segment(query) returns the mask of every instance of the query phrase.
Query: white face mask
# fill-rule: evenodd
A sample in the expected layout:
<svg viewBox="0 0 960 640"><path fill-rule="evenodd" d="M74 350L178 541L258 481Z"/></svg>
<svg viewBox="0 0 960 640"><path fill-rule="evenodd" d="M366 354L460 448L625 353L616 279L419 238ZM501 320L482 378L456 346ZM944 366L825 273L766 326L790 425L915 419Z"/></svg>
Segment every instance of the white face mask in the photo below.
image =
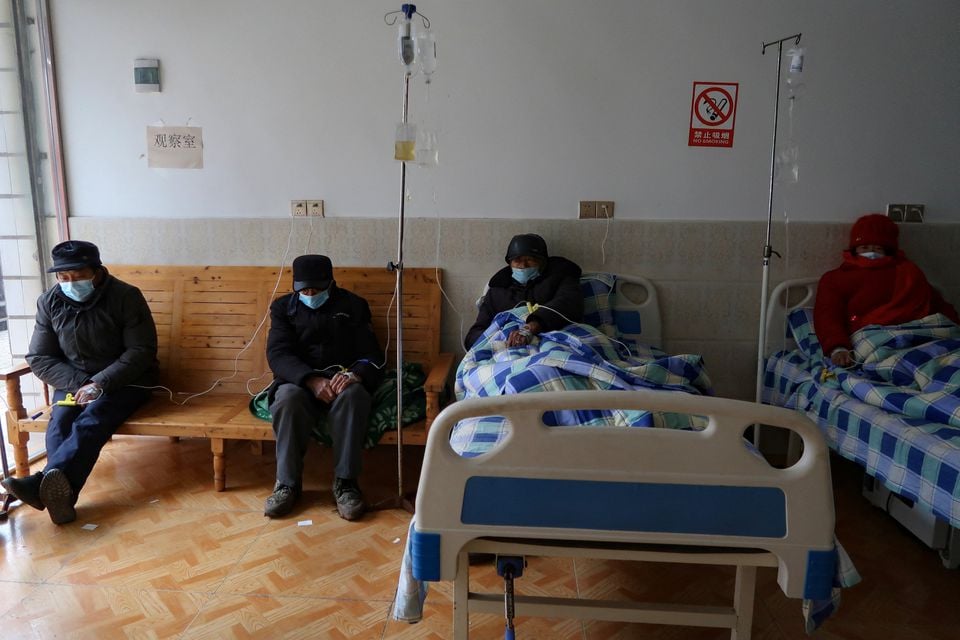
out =
<svg viewBox="0 0 960 640"><path fill-rule="evenodd" d="M860 256L869 259L873 260L878 259L884 257L883 253L872 251L863 252L858 254Z"/></svg>
<svg viewBox="0 0 960 640"><path fill-rule="evenodd" d="M89 298L93 293L95 288L92 279L88 280L81 280L59 283L62 292L69 298L78 302L82 302Z"/></svg>

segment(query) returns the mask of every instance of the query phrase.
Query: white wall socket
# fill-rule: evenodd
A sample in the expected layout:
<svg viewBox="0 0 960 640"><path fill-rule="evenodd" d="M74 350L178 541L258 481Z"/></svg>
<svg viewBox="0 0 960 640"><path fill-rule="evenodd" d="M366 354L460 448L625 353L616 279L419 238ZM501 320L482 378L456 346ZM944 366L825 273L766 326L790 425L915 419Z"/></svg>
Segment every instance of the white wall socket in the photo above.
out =
<svg viewBox="0 0 960 640"><path fill-rule="evenodd" d="M292 200L290 203L290 215L293 217L307 217L307 205L306 201L302 200Z"/></svg>
<svg viewBox="0 0 960 640"><path fill-rule="evenodd" d="M312 201L306 201L307 215L311 217L324 217L324 200L314 200Z"/></svg>

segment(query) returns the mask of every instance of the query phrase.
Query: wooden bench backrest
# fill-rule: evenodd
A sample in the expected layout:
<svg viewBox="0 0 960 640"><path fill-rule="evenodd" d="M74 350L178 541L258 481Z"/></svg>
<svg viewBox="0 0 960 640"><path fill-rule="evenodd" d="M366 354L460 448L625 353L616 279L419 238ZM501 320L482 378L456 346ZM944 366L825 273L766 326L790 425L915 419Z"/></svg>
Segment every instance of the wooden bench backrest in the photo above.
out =
<svg viewBox="0 0 960 640"><path fill-rule="evenodd" d="M141 289L153 313L158 330L161 383L176 392L194 393L206 390L219 378L223 379L214 391L221 393L241 393L260 390L272 380L265 354L266 338L270 323L268 307L271 300L291 291L292 277L288 267L279 276L277 267L107 265L112 275ZM419 362L428 370L439 354L441 294L437 281L439 271L432 268L405 268L403 282L403 357L406 362ZM341 267L334 270L337 284L363 297L369 302L375 332L382 348L387 348L387 365L394 368L396 359L396 305L390 307L397 276L383 268Z"/></svg>

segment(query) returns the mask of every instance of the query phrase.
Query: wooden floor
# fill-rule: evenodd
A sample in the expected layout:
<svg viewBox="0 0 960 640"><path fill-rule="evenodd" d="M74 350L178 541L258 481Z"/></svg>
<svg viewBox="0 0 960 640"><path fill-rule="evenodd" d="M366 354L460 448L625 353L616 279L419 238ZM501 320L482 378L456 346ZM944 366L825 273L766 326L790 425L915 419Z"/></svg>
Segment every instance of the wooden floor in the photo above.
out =
<svg viewBox="0 0 960 640"><path fill-rule="evenodd" d="M17 508L0 529L0 638L185 638L399 638L444 639L451 637L451 586L443 583L430 590L424 622L412 626L389 619L409 514L399 509L374 511L359 523L344 522L336 514L330 493L330 451L317 448L310 452L304 499L291 517L274 521L262 517L262 504L272 485L274 467L271 449L258 458L242 443L230 443L227 492L214 493L210 477L210 454L206 441L169 442L163 438L117 437L107 447L79 502L77 522L57 528L45 514L26 507ZM816 634L816 638L955 639L960 628L960 572L942 569L938 557L859 496L857 467L838 459L834 463L839 536L865 580L845 593L839 612ZM517 585L518 593L729 605L733 582L732 569L534 558ZM708 639L729 637L718 630L546 619L518 619L518 639ZM765 640L804 638L799 601L786 599L776 585L774 569L760 569L753 638ZM395 449L381 448L367 454L362 484L370 502L396 495ZM503 638L503 620L498 616L472 616L471 638ZM490 589L500 582L492 568L482 568L476 580ZM410 489L416 485L417 448L408 455Z"/></svg>

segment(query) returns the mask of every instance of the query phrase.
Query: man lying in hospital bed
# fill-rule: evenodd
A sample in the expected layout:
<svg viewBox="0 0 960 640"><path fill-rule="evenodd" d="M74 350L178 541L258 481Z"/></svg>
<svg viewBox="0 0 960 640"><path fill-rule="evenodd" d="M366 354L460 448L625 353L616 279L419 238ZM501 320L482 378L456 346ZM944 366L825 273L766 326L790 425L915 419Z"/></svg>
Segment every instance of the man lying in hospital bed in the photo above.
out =
<svg viewBox="0 0 960 640"><path fill-rule="evenodd" d="M450 429L431 437L419 497L424 495L429 474L429 459L436 448L452 449L461 459L473 458L482 465L503 455L500 447L510 447L521 441L520 434L540 433L538 426L586 425L600 430L588 440L594 448L582 451L591 466L604 466L597 461L610 459L612 452L602 453L604 427L672 427L667 431L709 431L708 418L691 411L647 411L640 405L615 406L605 401L584 408L556 406L558 395L531 392L563 391L566 398L574 391L655 389L678 392L680 396L712 394L710 384L700 356L668 356L658 349L632 342L628 345L587 324L572 324L559 331L543 332L529 344L511 348L507 340L532 310L522 307L498 314L480 339L475 342L458 369L456 384L458 401L470 398L496 398L509 408L512 398L551 398L532 427L505 418L506 412L480 413L460 417ZM412 621L419 619L425 589L413 579L408 547L394 614L398 619ZM526 463L532 467L556 467L557 459L545 449L538 450L537 438L527 440ZM726 432L738 453L749 455L751 469L772 469L746 446L741 433ZM819 491L826 491L824 513L829 512L827 549L833 558L832 507L827 469L825 484L819 484ZM596 302L587 298L588 318ZM727 454L717 449L713 454L723 460ZM808 609L813 624L815 606ZM614 474L612 467L603 472ZM823 591L816 597L827 598Z"/></svg>

